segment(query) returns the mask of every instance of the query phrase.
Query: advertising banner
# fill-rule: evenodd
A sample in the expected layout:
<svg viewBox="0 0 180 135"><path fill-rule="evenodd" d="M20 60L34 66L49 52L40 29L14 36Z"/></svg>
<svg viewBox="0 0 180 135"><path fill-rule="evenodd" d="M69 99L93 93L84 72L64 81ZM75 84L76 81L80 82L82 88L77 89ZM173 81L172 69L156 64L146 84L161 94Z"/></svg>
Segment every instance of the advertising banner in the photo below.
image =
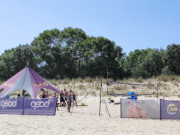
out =
<svg viewBox="0 0 180 135"><path fill-rule="evenodd" d="M25 98L0 98L0 114L14 114L23 115L23 105L24 101L23 99Z"/></svg>
<svg viewBox="0 0 180 135"><path fill-rule="evenodd" d="M161 119L180 119L180 101L175 101L165 100L161 100Z"/></svg>
<svg viewBox="0 0 180 135"><path fill-rule="evenodd" d="M24 98L24 115L55 115L56 110L57 98L48 98L36 99Z"/></svg>
<svg viewBox="0 0 180 135"><path fill-rule="evenodd" d="M144 100L128 99L121 99L121 118L141 118L148 119L146 118L156 119L160 119L160 100Z"/></svg>

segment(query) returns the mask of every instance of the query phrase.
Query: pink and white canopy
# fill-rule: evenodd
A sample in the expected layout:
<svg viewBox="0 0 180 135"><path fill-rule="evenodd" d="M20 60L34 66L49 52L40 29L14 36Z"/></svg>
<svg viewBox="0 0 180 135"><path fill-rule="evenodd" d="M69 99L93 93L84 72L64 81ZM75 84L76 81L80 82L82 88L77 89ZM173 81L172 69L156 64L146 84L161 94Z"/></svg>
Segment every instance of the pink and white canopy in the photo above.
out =
<svg viewBox="0 0 180 135"><path fill-rule="evenodd" d="M59 93L59 92L54 86L44 79L37 73L28 66L25 67L25 68L18 72L18 73L8 80L1 85L0 84L0 89L4 89L1 93L1 97L4 97L9 94L17 90L24 90L28 93L30 94L31 98L37 98L38 93L40 89L45 88L49 89L55 92Z"/></svg>

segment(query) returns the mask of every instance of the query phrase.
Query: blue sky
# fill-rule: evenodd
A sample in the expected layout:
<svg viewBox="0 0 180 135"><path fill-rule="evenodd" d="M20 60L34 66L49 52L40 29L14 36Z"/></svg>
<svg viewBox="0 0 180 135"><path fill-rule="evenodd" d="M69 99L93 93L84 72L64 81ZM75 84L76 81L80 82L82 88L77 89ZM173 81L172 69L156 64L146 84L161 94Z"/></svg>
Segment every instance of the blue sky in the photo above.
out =
<svg viewBox="0 0 180 135"><path fill-rule="evenodd" d="M129 52L137 49L156 48L160 49L161 48L166 49L167 45L174 43L176 44L180 44L180 13L179 9L180 5L180 0L31 0L27 1L23 0L18 0L14 1L10 0L0 1L0 54L4 52L4 50L13 48L21 44L30 44L32 40L45 30L50 29L56 28L62 30L67 27L80 28L85 31L87 35L92 36L102 36L107 38L113 41L118 45L122 47L124 52L128 55Z"/></svg>

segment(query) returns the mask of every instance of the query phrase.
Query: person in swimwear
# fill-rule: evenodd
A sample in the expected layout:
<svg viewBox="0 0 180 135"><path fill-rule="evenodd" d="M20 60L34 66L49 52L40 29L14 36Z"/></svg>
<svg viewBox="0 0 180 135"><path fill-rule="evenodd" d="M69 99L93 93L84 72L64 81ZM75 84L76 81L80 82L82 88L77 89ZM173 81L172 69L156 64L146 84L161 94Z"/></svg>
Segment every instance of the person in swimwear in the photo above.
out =
<svg viewBox="0 0 180 135"><path fill-rule="evenodd" d="M57 98L57 100L56 109L59 110L58 107L58 97L57 93L54 93L53 97L56 98Z"/></svg>
<svg viewBox="0 0 180 135"><path fill-rule="evenodd" d="M47 92L43 91L43 94L42 94L38 97L42 98L46 98L46 93Z"/></svg>
<svg viewBox="0 0 180 135"><path fill-rule="evenodd" d="M70 112L71 105L72 99L72 92L71 89L68 95L68 103L67 101L68 104L67 111Z"/></svg>
<svg viewBox="0 0 180 135"><path fill-rule="evenodd" d="M65 104L68 104L68 90L67 92L65 88L64 90L65 102Z"/></svg>
<svg viewBox="0 0 180 135"><path fill-rule="evenodd" d="M76 98L77 96L74 91L70 90L72 97L73 103L73 107L75 103L77 107L77 103Z"/></svg>
<svg viewBox="0 0 180 135"><path fill-rule="evenodd" d="M60 106L65 106L65 102L63 90L60 92Z"/></svg>

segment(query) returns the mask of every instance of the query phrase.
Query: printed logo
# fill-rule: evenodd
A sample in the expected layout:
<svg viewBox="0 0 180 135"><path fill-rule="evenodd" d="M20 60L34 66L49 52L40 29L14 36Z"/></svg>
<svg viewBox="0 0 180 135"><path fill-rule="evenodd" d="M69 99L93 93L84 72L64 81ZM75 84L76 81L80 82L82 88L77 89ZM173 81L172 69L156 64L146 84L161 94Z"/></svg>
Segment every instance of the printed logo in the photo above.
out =
<svg viewBox="0 0 180 135"><path fill-rule="evenodd" d="M50 100L46 101L36 101L38 102L32 101L31 103L31 107L34 108L35 111L37 107L38 108L45 108L49 107L50 101Z"/></svg>
<svg viewBox="0 0 180 135"><path fill-rule="evenodd" d="M11 83L13 84L9 84L5 82L6 83L3 83L4 86L11 87L15 84Z"/></svg>
<svg viewBox="0 0 180 135"><path fill-rule="evenodd" d="M0 101L0 106L4 109L8 107L16 107L17 105L17 100L15 101Z"/></svg>
<svg viewBox="0 0 180 135"><path fill-rule="evenodd" d="M167 112L169 115L173 115L176 114L176 113L178 110L177 106L174 104L169 104L167 107Z"/></svg>
<svg viewBox="0 0 180 135"><path fill-rule="evenodd" d="M48 83L46 82L42 82L44 83L34 84L33 85L34 87L43 86L48 86Z"/></svg>

